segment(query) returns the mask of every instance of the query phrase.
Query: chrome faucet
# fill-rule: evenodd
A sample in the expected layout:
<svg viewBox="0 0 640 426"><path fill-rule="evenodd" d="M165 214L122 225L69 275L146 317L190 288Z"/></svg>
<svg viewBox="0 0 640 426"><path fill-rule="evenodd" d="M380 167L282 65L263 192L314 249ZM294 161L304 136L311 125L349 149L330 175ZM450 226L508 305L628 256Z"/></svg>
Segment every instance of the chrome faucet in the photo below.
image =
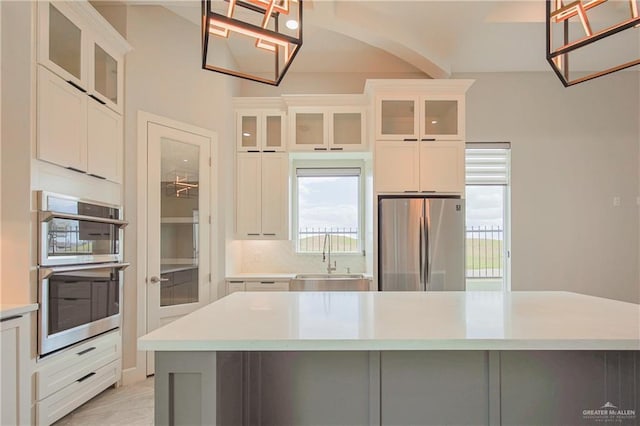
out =
<svg viewBox="0 0 640 426"><path fill-rule="evenodd" d="M323 246L323 262L327 261L327 258L326 253L328 253L328 259L327 272L329 274L337 269L337 263L335 260L333 267L331 264L331 240L330 235L329 233L325 233L324 241ZM328 241L328 252L327 251L327 239Z"/></svg>

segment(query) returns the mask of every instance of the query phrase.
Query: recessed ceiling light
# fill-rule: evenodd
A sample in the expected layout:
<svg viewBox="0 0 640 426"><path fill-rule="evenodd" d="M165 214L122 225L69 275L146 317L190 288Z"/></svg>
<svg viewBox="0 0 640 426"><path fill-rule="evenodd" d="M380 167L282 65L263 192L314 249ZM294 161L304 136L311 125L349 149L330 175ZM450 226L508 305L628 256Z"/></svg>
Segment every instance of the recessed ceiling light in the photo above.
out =
<svg viewBox="0 0 640 426"><path fill-rule="evenodd" d="M439 122L437 120L433 120L432 119L431 124L436 124Z"/></svg>
<svg viewBox="0 0 640 426"><path fill-rule="evenodd" d="M250 137L251 135L250 133L246 132L245 132L241 135L244 137Z"/></svg>
<svg viewBox="0 0 640 426"><path fill-rule="evenodd" d="M294 20L287 20L286 23L286 27L292 30L294 30L298 29L299 26L298 21Z"/></svg>
<svg viewBox="0 0 640 426"><path fill-rule="evenodd" d="M182 161L187 162L188 162L188 159L185 159Z"/></svg>

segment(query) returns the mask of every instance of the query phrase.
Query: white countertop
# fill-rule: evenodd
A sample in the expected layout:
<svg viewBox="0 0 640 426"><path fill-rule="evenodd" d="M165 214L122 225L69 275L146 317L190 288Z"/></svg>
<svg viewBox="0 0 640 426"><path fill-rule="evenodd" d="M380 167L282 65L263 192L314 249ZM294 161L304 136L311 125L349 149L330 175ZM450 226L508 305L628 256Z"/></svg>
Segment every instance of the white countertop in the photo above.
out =
<svg viewBox="0 0 640 426"><path fill-rule="evenodd" d="M239 292L223 298L191 314L152 332L138 339L138 349L169 351L236 350L262 351L279 350L565 350L640 350L640 305L566 292L433 292L425 293L403 292Z"/></svg>
<svg viewBox="0 0 640 426"><path fill-rule="evenodd" d="M38 308L38 304L0 304L0 319L8 318L8 317L21 315L25 314L29 312L36 311Z"/></svg>

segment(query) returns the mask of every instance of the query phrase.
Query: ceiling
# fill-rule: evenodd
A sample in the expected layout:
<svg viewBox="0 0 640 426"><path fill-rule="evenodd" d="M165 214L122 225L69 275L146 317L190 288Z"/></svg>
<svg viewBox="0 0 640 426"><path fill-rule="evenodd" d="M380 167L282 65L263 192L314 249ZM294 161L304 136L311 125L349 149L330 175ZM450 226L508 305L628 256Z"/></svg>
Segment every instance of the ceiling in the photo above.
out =
<svg viewBox="0 0 640 426"><path fill-rule="evenodd" d="M304 43L289 72L365 72L388 73L423 73L434 78L446 78L452 73L469 72L548 71L549 66L545 58L545 2L541 0L460 1L456 0L437 1L427 0L355 0L343 1L321 0L304 0ZM585 69L596 67L598 62L608 55L620 54L619 46L626 46L636 58L640 56L640 31L628 30L623 40L616 41L613 47L591 52L580 59L580 65ZM201 2L197 1L184 1L172 2L160 1L163 6L183 18L200 25ZM628 0L610 0L609 10L614 14L628 10ZM240 57L243 52L234 52Z"/></svg>

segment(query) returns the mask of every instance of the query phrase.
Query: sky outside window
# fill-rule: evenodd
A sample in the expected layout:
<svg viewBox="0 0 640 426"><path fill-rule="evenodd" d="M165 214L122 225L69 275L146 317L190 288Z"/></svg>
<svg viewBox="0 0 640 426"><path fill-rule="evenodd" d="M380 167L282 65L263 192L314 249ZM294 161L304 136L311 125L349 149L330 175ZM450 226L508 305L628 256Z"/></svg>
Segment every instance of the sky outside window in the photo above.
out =
<svg viewBox="0 0 640 426"><path fill-rule="evenodd" d="M332 233L332 250L336 252L341 251L358 251L359 195L359 176L298 176L297 180L298 192L298 217L299 245L300 251L318 251L318 244L326 232Z"/></svg>

